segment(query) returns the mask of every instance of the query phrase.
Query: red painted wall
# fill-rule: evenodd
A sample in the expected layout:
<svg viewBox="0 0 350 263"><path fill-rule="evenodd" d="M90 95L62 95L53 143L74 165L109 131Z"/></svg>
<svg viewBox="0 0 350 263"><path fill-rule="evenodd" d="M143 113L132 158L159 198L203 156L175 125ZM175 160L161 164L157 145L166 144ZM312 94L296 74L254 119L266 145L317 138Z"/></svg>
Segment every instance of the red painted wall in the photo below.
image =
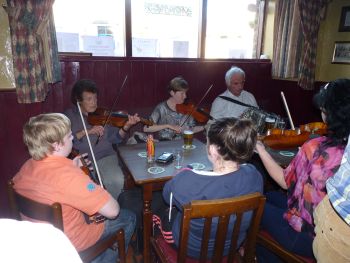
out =
<svg viewBox="0 0 350 263"><path fill-rule="evenodd" d="M133 113L138 112L146 117L157 103L167 98L166 85L175 76L182 75L190 84L189 96L195 103L199 100L211 84L215 85L203 102L204 106L210 106L215 97L226 89L224 78L226 72L233 64L241 67L246 73L246 81L245 88L254 94L259 104L263 109L275 112L286 117L279 94L280 90L284 91L290 106L296 125L312 121L319 117L317 112L310 103L313 93L309 91L304 91L297 87L295 82L276 80L271 80L271 63L267 60L226 60L208 61L189 59L173 59L113 58L79 57L61 57L62 81L52 86L46 101L41 103L27 104L18 104L15 91L0 91L0 172L0 217L8 216L8 210L6 190L6 181L14 175L29 156L22 141L22 127L29 117L46 112L61 112L66 108L71 106L70 99L70 90L75 81L81 78L89 78L96 82L100 90L99 99L99 105L109 107L113 104L114 99L120 88L125 76L128 75L128 80L125 88L122 93L118 104L114 110L123 109Z"/></svg>

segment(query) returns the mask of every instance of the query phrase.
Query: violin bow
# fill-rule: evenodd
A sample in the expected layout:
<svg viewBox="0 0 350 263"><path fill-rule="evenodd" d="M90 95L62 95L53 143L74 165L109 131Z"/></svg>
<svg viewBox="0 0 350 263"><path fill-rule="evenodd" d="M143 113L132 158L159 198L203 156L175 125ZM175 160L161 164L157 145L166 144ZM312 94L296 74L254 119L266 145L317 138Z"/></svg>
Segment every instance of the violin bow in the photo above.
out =
<svg viewBox="0 0 350 263"><path fill-rule="evenodd" d="M104 128L105 126L108 122L112 114L112 111L114 107L119 100L121 96L123 89L125 86L126 80L127 82L128 75L126 75L119 91L119 95L118 93L117 96L112 105L110 109L109 115L107 117L103 125Z"/></svg>
<svg viewBox="0 0 350 263"><path fill-rule="evenodd" d="M77 101L77 105L80 115L83 125L86 137L88 142L89 148L90 149L93 160L95 166L99 181L101 187L104 188L105 188L102 182L101 176L99 170L95 157L91 144L91 143L88 132L87 131L86 125L84 120L80 106L79 101Z"/></svg>
<svg viewBox="0 0 350 263"><path fill-rule="evenodd" d="M292 130L295 130L295 127L292 120L288 105L283 92L281 90L281 96L286 110L288 117Z"/></svg>
<svg viewBox="0 0 350 263"><path fill-rule="evenodd" d="M180 126L181 128L184 125L189 118L202 102L212 88L213 86L213 84L211 84L211 85L207 90L200 100L194 108L193 106L193 108L189 114L187 116Z"/></svg>
<svg viewBox="0 0 350 263"><path fill-rule="evenodd" d="M128 75L126 75L120 89L118 94L117 94L116 98L113 103L110 109L110 111L105 121L104 120L103 129L108 122L111 117L112 113L112 111L114 107L119 100L121 96L123 89L125 86L126 80L127 82ZM95 143L96 146L99 143L100 137L99 135Z"/></svg>

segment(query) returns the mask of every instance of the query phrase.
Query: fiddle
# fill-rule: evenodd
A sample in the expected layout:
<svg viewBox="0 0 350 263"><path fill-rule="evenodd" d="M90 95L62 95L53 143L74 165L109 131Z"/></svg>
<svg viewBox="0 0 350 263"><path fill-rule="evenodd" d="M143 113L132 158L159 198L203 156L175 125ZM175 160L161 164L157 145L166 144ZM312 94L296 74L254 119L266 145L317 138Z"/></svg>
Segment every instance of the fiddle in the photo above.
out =
<svg viewBox="0 0 350 263"><path fill-rule="evenodd" d="M86 162L85 158L82 155L80 158L82 165L80 168L85 174L89 176L92 181L94 181L94 183L99 184L98 180L93 176L93 174L89 168L89 166ZM89 216L86 214L84 214L85 219L88 223L92 223L92 222L96 223L100 223L106 220L106 218L100 214L95 214L91 216ZM72 148L72 150L68 157L71 159L73 159L78 156L79 156L79 152L77 149L73 148Z"/></svg>
<svg viewBox="0 0 350 263"><path fill-rule="evenodd" d="M80 168L85 174L89 176L92 181L97 184L99 184L99 182L95 177L92 172L92 170L88 167L92 167L89 165L88 165L84 157L85 156L80 156L80 160L82 164L82 166ZM74 148L72 148L71 152L68 157L68 158L73 159L78 156L80 155L78 150Z"/></svg>
<svg viewBox="0 0 350 263"><path fill-rule="evenodd" d="M208 109L200 108L195 106L194 103L188 101L182 104L177 104L176 107L176 111L179 113L186 115L191 115L197 122L201 123L205 123L210 119L214 119L210 116L209 112L210 113Z"/></svg>
<svg viewBox="0 0 350 263"><path fill-rule="evenodd" d="M300 146L313 136L313 134L323 135L327 134L327 125L322 122L314 122L306 124L300 126L300 128L293 130L287 130L279 129L275 128L268 130L268 135L262 138L263 143L273 149L288 149L298 147Z"/></svg>
<svg viewBox="0 0 350 263"><path fill-rule="evenodd" d="M90 125L97 125L104 126L105 124L109 124L113 126L121 128L122 127L123 127L128 120L128 116L127 112L122 111L114 112L110 113L110 111L103 108L97 108L97 110L93 113L89 113L88 117L88 121ZM152 126L153 122L147 119L143 118L140 117L140 122L147 126Z"/></svg>

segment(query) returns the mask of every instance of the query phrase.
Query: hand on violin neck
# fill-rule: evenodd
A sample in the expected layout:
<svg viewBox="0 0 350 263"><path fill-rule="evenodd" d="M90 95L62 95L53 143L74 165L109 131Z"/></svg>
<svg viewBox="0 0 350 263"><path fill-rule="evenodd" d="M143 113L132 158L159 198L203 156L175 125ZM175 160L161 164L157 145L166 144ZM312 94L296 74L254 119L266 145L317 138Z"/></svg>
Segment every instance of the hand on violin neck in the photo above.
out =
<svg viewBox="0 0 350 263"><path fill-rule="evenodd" d="M79 168L83 167L84 166L89 166L91 163L92 162L87 159L88 158L88 154L86 153L82 154L79 154L72 159L73 164ZM82 160L84 160L84 164L83 162Z"/></svg>
<svg viewBox="0 0 350 263"><path fill-rule="evenodd" d="M129 130L131 127L132 126L139 122L140 122L140 118L137 113L133 115L128 115L128 119L124 126L124 129Z"/></svg>

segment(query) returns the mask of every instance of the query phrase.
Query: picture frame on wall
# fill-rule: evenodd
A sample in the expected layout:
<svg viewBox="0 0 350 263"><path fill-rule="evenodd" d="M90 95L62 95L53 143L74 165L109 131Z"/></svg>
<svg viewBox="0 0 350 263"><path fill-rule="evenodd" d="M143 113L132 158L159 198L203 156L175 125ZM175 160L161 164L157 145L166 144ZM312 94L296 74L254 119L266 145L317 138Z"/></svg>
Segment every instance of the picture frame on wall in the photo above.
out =
<svg viewBox="0 0 350 263"><path fill-rule="evenodd" d="M342 7L341 16L339 26L339 32L350 32L350 6L344 6L346 7Z"/></svg>
<svg viewBox="0 0 350 263"><path fill-rule="evenodd" d="M339 42L335 42L335 44L332 61L333 64L350 64L350 41L337 41Z"/></svg>

